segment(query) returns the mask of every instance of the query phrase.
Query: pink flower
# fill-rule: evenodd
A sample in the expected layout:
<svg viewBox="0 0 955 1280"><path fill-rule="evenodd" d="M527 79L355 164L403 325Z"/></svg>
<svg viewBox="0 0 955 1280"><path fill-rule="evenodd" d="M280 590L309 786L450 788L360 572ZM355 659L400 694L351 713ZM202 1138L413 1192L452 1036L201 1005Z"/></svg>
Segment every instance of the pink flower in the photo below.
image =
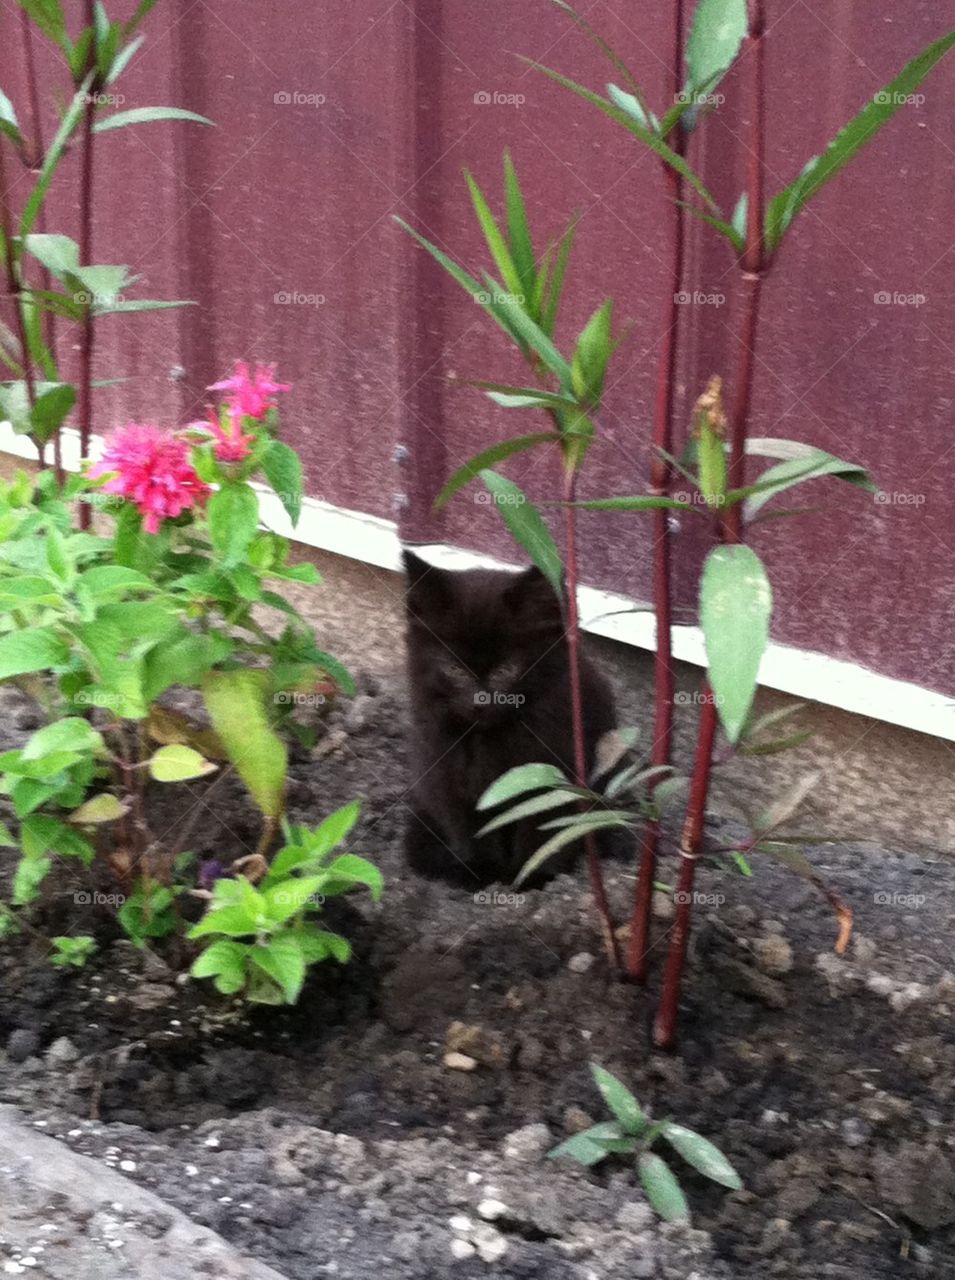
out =
<svg viewBox="0 0 955 1280"><path fill-rule="evenodd" d="M255 436L243 434L242 429L241 416L236 408L229 407L227 411L229 415L229 426L224 428L214 410L210 407L208 411L208 419L189 424L191 429L199 430L208 436L212 435L214 443L213 447L215 456L220 462L231 463L243 461L250 454L250 445L255 442Z"/></svg>
<svg viewBox="0 0 955 1280"><path fill-rule="evenodd" d="M240 414L260 421L269 410L276 407L276 393L290 390L290 384L279 384L274 381L275 365L257 365L254 377L250 377L248 365L244 362L236 361L234 376L211 385L208 389L229 391L229 405Z"/></svg>
<svg viewBox="0 0 955 1280"><path fill-rule="evenodd" d="M210 490L199 478L191 464L188 447L185 442L153 425L131 423L117 431L109 442L101 460L92 467L89 474L93 477L111 474L111 478L103 488L104 492L118 495L133 502L144 518L143 528L149 533L157 533L162 520L178 516L183 510L203 500Z"/></svg>

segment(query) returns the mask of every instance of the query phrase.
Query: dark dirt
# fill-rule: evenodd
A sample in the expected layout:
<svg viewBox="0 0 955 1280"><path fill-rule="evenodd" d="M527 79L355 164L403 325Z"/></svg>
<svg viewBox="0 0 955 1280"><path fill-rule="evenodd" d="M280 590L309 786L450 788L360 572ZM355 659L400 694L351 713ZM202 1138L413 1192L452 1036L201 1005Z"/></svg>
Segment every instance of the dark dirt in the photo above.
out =
<svg viewBox="0 0 955 1280"><path fill-rule="evenodd" d="M752 879L703 867L684 1004L680 1053L664 1056L647 1048L654 994L612 980L598 949L583 878L564 875L536 892L454 889L418 879L401 866L404 710L400 686L367 685L357 701L326 718L318 748L293 763L290 803L292 820L313 822L357 794L365 798L363 819L351 847L382 866L388 887L379 907L354 896L335 922L356 945L353 964L316 973L295 1010L240 1010L106 931L107 916L72 897L87 886L62 874L54 913L76 933L100 931L102 949L83 973L52 970L28 932L0 945L0 1099L26 1111L43 1130L112 1165L293 1280L321 1277L539 1277L543 1280L610 1280L643 1276L693 1280L881 1280L955 1275L955 982L951 952L955 865L856 846L822 846L815 863L856 912L856 936L845 960L834 956L835 918L810 885L764 862ZM630 1170L620 1165L589 1173L541 1161L548 1146L603 1114L587 1070L592 1059L621 1075L655 1116L670 1114L714 1139L740 1171L747 1190L730 1194L682 1169L696 1230L656 1225ZM189 787L200 816L190 843L199 855L233 858L255 846L256 819L240 788L226 781L204 806L206 783ZM6 740L19 742L32 727L25 707L6 691ZM634 884L628 866L611 865L608 877L620 919ZM661 955L668 929L665 899L656 922ZM474 1069L451 1069L447 1051L463 1053Z"/></svg>

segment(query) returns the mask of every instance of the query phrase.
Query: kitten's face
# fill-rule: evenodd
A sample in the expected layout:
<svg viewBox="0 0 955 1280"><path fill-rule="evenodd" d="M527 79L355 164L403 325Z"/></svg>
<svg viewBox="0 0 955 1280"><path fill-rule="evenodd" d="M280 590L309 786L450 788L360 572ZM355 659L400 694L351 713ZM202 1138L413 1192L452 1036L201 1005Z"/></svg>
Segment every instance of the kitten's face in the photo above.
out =
<svg viewBox="0 0 955 1280"><path fill-rule="evenodd" d="M412 553L404 552L408 583L409 644L413 679L436 711L456 723L488 726L519 718L529 698L547 695L539 686L546 676L542 661L555 655L562 656L563 632L560 604L551 587L535 568L518 574L481 570L455 572L433 568Z"/></svg>

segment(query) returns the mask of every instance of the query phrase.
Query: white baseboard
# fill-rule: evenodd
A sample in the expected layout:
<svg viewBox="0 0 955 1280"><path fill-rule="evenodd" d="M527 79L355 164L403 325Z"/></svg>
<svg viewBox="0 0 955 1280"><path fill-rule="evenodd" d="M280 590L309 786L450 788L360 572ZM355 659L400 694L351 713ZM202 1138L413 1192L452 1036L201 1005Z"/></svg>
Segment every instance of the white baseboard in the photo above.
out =
<svg viewBox="0 0 955 1280"><path fill-rule="evenodd" d="M770 642L760 669L760 683L770 688L955 742L955 702L938 692L868 670L862 666L817 653ZM270 490L261 488L262 512L266 526L300 543L392 571L401 571L401 544L395 522L305 497L299 525L293 530L281 504ZM618 613L635 607L631 599L606 591L583 586L578 593L582 624L587 631L651 651L655 645L655 619L650 611ZM451 546L431 545L418 549L429 562L449 568L490 567L511 568L515 566ZM706 664L701 630L694 626L674 628L673 649L675 658L700 666ZM8 423L0 423L0 452L35 461L35 450L27 438L15 434ZM78 433L69 429L63 433L62 453L65 468L76 471L80 461ZM103 445L98 438L91 452L95 457Z"/></svg>

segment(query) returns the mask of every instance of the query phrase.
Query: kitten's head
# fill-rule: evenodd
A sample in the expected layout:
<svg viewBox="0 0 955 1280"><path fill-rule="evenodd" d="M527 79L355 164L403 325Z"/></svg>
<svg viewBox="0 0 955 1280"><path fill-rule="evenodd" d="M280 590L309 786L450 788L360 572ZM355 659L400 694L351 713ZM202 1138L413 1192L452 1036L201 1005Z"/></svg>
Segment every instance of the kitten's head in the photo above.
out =
<svg viewBox="0 0 955 1280"><path fill-rule="evenodd" d="M411 552L405 551L410 660L413 679L435 708L456 722L489 725L520 716L527 700L535 695L535 674L539 697L556 661L563 660L563 623L560 601L540 571L533 567L517 574L504 571L483 570L449 571L433 567Z"/></svg>

